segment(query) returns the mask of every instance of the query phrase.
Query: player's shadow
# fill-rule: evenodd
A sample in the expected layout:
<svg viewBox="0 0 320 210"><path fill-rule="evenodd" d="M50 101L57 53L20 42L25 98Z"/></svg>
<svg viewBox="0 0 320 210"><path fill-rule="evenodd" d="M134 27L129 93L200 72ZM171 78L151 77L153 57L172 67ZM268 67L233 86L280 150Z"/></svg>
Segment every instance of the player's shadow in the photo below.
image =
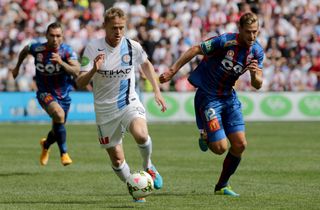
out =
<svg viewBox="0 0 320 210"><path fill-rule="evenodd" d="M32 176L40 173L21 172L13 172L1 173L0 171L0 177L4 177L19 176Z"/></svg>
<svg viewBox="0 0 320 210"><path fill-rule="evenodd" d="M78 201L12 201L0 202L0 204L13 205L17 205L15 204L22 205L35 205L39 204L52 205L57 205L61 206L62 204L69 205L93 205L96 209L97 205L101 205L101 207L108 209L122 209L135 208L135 206L131 205L122 204L116 205L108 205L105 200L97 201L80 201L76 200Z"/></svg>

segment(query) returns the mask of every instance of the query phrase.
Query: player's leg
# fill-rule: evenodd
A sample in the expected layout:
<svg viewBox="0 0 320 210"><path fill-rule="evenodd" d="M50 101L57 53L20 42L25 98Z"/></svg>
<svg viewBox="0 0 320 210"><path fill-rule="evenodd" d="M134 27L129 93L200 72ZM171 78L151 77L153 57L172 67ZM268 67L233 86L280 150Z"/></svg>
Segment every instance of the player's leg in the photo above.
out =
<svg viewBox="0 0 320 210"><path fill-rule="evenodd" d="M38 93L37 98L39 103L52 119L52 128L49 132L46 139L42 139L40 142L42 148L42 152L40 158L40 162L42 165L46 165L48 161L49 155L49 148L56 140L58 143L61 155L61 160L63 165L67 165L73 162L67 153L66 142L65 144L66 135L66 131L64 126L65 118L65 111L60 105L56 99L49 93ZM67 109L69 108L69 104L67 104Z"/></svg>
<svg viewBox="0 0 320 210"><path fill-rule="evenodd" d="M223 167L218 183L216 184L215 191L221 194L229 194L234 196L238 196L238 194L233 192L229 184L228 183L230 178L235 172L239 165L241 160L241 156L247 144L245 136L244 127L244 123L241 111L241 104L237 99L233 99L233 103L227 103L224 121L224 125L225 131L229 140L231 144L228 154L227 154L223 163Z"/></svg>
<svg viewBox="0 0 320 210"><path fill-rule="evenodd" d="M223 168L218 181L215 187L215 191L219 194L229 194L235 196L239 196L238 194L233 192L233 191L228 183L230 178L235 172L239 165L241 160L241 155L244 150L245 144L246 146L246 141L244 137L244 132L238 132L230 134L229 133L228 137L231 143L231 146L224 160L223 164Z"/></svg>
<svg viewBox="0 0 320 210"><path fill-rule="evenodd" d="M136 103L129 107L125 115L123 122L124 127L128 129L134 138L138 146L140 153L142 157L142 163L144 170L148 172L152 177L154 181L154 185L155 189L160 189L163 185L163 180L156 168L152 163L151 159L152 149L152 141L149 135L145 116L145 112L143 107L141 103Z"/></svg>
<svg viewBox="0 0 320 210"><path fill-rule="evenodd" d="M115 119L101 125L97 125L97 129L98 133L99 141L101 148L105 148L107 152L111 162L111 166L116 175L118 176L121 181L125 183L127 178L130 176L130 170L129 166L125 160L125 157L122 145L123 132L122 128L120 124L120 119Z"/></svg>
<svg viewBox="0 0 320 210"><path fill-rule="evenodd" d="M126 163L124 154L122 146L122 144L118 144L113 147L106 149L110 159L112 166L112 168L115 173L119 178L121 181L125 183L127 179L130 175L130 169L128 164Z"/></svg>
<svg viewBox="0 0 320 210"><path fill-rule="evenodd" d="M123 132L122 126L120 124L120 118L109 121L108 123L102 125L98 125L97 127L100 145L102 148L106 149L108 155L111 162L111 166L116 175L117 175L122 182L126 183L127 178L130 176L130 168L126 161L125 162L125 157L122 144ZM135 202L145 202L145 199L134 199Z"/></svg>
<svg viewBox="0 0 320 210"><path fill-rule="evenodd" d="M143 160L142 165L144 169L149 168L152 166L151 160L152 148L152 142L150 136L148 135L148 131L145 119L137 117L138 118L133 119L131 123L130 122L129 130L132 135L134 138L137 144L141 154Z"/></svg>
<svg viewBox="0 0 320 210"><path fill-rule="evenodd" d="M206 136L206 143L209 149L214 153L220 155L224 153L227 149L228 148L228 144L226 136L222 122L221 111L222 113L222 107L223 107L219 99L212 101L210 101L206 99L202 99L203 102L199 105L197 105L198 112L197 123L199 129L199 124L201 124L204 132Z"/></svg>
<svg viewBox="0 0 320 210"><path fill-rule="evenodd" d="M44 110L49 114L48 112L48 108L51 103L55 101L56 101L52 95L48 93L40 93L36 95L39 103ZM53 130L50 130L47 135L47 138L45 138L41 139L40 144L41 144L43 149L48 150L49 150L50 146L54 143L55 143L56 139L55 141ZM53 125L53 120L52 123Z"/></svg>
<svg viewBox="0 0 320 210"><path fill-rule="evenodd" d="M133 120L130 124L129 130L132 135L135 139L137 143L139 149L143 160L143 168L150 174L154 181L154 185L155 189L161 189L163 185L163 180L161 176L154 165L153 165L151 160L152 148L152 141L150 135L149 137L145 119L140 118L138 117Z"/></svg>
<svg viewBox="0 0 320 210"><path fill-rule="evenodd" d="M61 158L61 162L64 166L68 165L72 163L72 161L67 152L66 136L66 132L65 123L66 113L65 111L58 102L54 101L48 106L47 111L50 116L51 116L53 123L52 130L54 134L54 138L56 139L59 149Z"/></svg>
<svg viewBox="0 0 320 210"><path fill-rule="evenodd" d="M207 134L207 144L209 149L214 153L220 155L224 154L228 148L228 144L227 137L225 132L225 128L224 117L222 120L222 116L225 117L225 115L223 112L225 108L225 103L224 99L217 99L213 101L209 101L206 103L204 103L200 110L200 116L202 117L203 121L204 128ZM215 187L215 194L238 196L238 194L234 193L230 187L226 184L221 185L218 183ZM222 171L222 176L225 171L225 164Z"/></svg>
<svg viewBox="0 0 320 210"><path fill-rule="evenodd" d="M207 98L206 93L200 92L202 91L197 91L194 101L195 106L195 110L196 120L197 126L200 132L199 144L200 150L206 152L209 147L211 151L216 154L223 154L226 150L228 146L227 140L223 128L220 115L222 107L219 100L212 101Z"/></svg>
<svg viewBox="0 0 320 210"><path fill-rule="evenodd" d="M203 93L202 95L200 91L197 91L195 95L194 101L194 105L196 122L197 126L199 130L200 136L198 140L199 147L201 151L206 152L208 149L208 142L207 133L205 129L204 121L202 113L202 104L204 100Z"/></svg>

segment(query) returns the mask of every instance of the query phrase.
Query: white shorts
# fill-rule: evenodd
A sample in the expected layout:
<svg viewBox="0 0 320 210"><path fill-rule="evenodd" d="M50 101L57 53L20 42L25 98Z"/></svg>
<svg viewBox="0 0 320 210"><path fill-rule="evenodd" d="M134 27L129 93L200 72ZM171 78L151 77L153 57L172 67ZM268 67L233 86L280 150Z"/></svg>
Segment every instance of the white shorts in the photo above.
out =
<svg viewBox="0 0 320 210"><path fill-rule="evenodd" d="M97 126L98 135L99 139L100 145L103 148L110 148L122 143L122 139L125 131L129 128L130 124L134 119L138 118L142 118L146 120L146 117L145 110L141 103L136 103L132 104L129 104L122 112L119 116L119 117L112 120L104 124L98 125Z"/></svg>

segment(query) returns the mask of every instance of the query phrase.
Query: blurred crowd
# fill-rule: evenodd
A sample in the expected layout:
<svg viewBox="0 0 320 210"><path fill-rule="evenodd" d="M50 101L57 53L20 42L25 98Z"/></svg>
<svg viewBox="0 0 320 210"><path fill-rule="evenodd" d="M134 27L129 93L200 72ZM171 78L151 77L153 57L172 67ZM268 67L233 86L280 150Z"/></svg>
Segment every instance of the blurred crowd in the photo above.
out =
<svg viewBox="0 0 320 210"><path fill-rule="evenodd" d="M242 13L251 11L259 15L261 29L258 38L265 50L263 91L309 91L320 90L320 0L266 0L262 1L254 0L149 0L145 6L140 0L127 1L123 0L116 0L114 6L122 8L128 14L128 22L126 36L140 42L146 51L158 74L166 71L180 55L193 45L199 44L203 40L227 32L237 32L237 22ZM101 1L95 0L63 0L59 1L49 0L0 0L0 91L32 91L36 89L33 79L35 72L32 55L27 58L21 68L19 77L14 81L10 72L17 60L18 54L25 45L35 41L45 41L45 30L49 23L59 20L64 26L64 41L71 46L80 56L86 44L92 39L104 36L104 31L102 27L104 11L107 9ZM166 91L193 91L194 89L187 80L189 73L194 69L202 57L198 57L183 67L170 83L161 84L161 90ZM246 72L238 81L235 88L241 91L253 91L250 85L250 75ZM138 74L137 80L142 91L150 91L151 86L143 78L143 74Z"/></svg>

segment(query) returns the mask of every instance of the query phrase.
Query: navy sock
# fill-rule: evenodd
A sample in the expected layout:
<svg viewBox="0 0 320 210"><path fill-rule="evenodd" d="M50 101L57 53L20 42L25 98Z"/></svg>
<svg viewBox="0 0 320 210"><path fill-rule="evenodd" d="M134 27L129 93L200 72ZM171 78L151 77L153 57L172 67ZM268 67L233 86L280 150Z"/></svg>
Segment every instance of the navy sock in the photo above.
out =
<svg viewBox="0 0 320 210"><path fill-rule="evenodd" d="M230 153L230 151L229 151L225 158L224 162L223 163L223 168L218 182L216 186L215 187L215 191L227 186L230 177L236 170L241 160L241 158L235 156Z"/></svg>
<svg viewBox="0 0 320 210"><path fill-rule="evenodd" d="M47 136L46 141L44 143L44 147L45 149L49 149L49 148L54 142L55 144L55 140L56 141L54 137L54 133L51 131L53 130L49 131L49 132Z"/></svg>
<svg viewBox="0 0 320 210"><path fill-rule="evenodd" d="M60 154L66 153L67 152L66 137L66 131L65 127L63 123L54 123L53 125L54 135L55 133L55 138L57 142L60 152Z"/></svg>

